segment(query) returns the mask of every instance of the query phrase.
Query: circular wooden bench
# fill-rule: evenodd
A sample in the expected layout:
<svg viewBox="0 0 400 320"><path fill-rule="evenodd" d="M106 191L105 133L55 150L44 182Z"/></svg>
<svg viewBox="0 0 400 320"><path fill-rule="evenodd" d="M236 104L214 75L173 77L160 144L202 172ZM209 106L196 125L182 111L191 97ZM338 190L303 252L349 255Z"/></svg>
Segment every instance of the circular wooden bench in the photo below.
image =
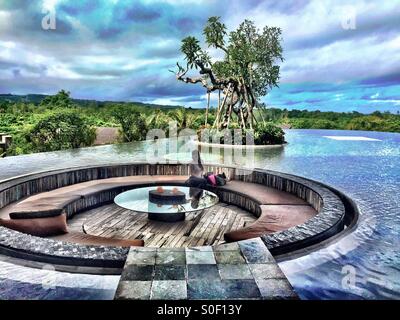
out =
<svg viewBox="0 0 400 320"><path fill-rule="evenodd" d="M68 219L78 213L111 202L116 195L126 190L143 186L166 184L185 184L186 176L133 176L120 178L111 178L100 180L94 180L69 186L38 194L8 206L0 215L4 216L8 214L11 218L24 217L24 219L56 216L66 211ZM230 241L238 241L258 237L268 233L282 231L303 223L317 214L316 210L304 200L285 192L258 184L233 180L221 187L208 187L218 193L229 193L230 197L224 200L230 203L240 204L240 200L234 200L233 195L239 198L246 198L248 202L254 203L248 209L259 217L251 226L225 234L225 240ZM107 239L110 245L128 246L141 244L124 240L97 237L84 234L79 237L71 237L72 242L87 244L107 245Z"/></svg>
<svg viewBox="0 0 400 320"><path fill-rule="evenodd" d="M261 238L274 255L305 247L327 238L343 230L345 213L345 208L339 196L325 186L314 181L291 175L258 169L250 170L214 165L206 165L205 170L217 173L224 172L231 180L225 187L209 188L218 195L221 201L238 206L254 214L259 219L243 229L224 234L227 241L235 241L257 237ZM7 181L0 184L0 217L4 217L11 213L42 210L62 210L70 218L80 212L112 202L115 196L123 191L142 186L170 184L182 185L188 177L188 165L184 164L155 165L134 163L134 164L77 168L36 174ZM84 237L75 243L69 243L28 236L41 246L32 250L31 246L24 248L27 235L0 226L0 252L21 256L28 254L30 258L44 260L50 256L61 263L71 264L120 266L127 253L126 249L120 247L114 240L96 239L92 236ZM10 241L9 236L20 239L20 241ZM75 252L69 256L65 251Z"/></svg>

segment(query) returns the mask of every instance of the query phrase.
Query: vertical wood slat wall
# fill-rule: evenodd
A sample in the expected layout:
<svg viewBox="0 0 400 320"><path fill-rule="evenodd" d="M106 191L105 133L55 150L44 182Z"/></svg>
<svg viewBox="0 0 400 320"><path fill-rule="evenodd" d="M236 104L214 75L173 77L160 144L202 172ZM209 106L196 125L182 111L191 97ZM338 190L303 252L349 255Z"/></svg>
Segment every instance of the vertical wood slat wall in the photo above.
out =
<svg viewBox="0 0 400 320"><path fill-rule="evenodd" d="M43 173L43 176L24 181L2 190L0 184L0 208L30 195L92 180L129 176L144 175L189 175L189 164L131 164L129 165L119 165L103 167L93 167L74 169L68 171ZM291 179L285 176L258 169L252 170L235 168L218 165L205 165L205 171L208 172L220 173L224 172L231 179L260 184L293 194L307 202L319 212L322 208L323 204L322 197L315 191L307 185ZM253 203L244 197L236 195L237 199L235 200L237 204L257 215L259 214ZM229 195L228 192L220 192L221 201L227 200L234 195ZM79 206L85 206L79 202L75 204L77 210L79 210ZM101 196L111 198L114 193L107 195Z"/></svg>

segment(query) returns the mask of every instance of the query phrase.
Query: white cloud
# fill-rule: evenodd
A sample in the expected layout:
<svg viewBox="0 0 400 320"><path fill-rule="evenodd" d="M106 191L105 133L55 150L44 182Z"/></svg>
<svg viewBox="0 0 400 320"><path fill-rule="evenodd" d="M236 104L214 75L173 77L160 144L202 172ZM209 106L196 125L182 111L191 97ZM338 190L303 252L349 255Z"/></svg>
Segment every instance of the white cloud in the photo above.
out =
<svg viewBox="0 0 400 320"><path fill-rule="evenodd" d="M7 49L14 49L16 47L16 43L11 41L0 41L0 46L1 46Z"/></svg>
<svg viewBox="0 0 400 320"><path fill-rule="evenodd" d="M148 66L156 64L160 62L160 60L158 59L146 59L142 60L138 59L134 59L134 61L123 65L121 68L123 69L121 70L132 70L132 71L140 68L144 66Z"/></svg>
<svg viewBox="0 0 400 320"><path fill-rule="evenodd" d="M376 99L372 100L369 100L368 103L388 103L398 105L400 105L400 100L392 99Z"/></svg>
<svg viewBox="0 0 400 320"><path fill-rule="evenodd" d="M385 41L378 41L377 35L368 37L338 41L321 47L306 49L299 51L288 52L286 59L282 66L282 82L335 82L343 82L377 76L395 71L395 65L400 59L400 50L388 49L385 45ZM390 55L391 61L387 60Z"/></svg>
<svg viewBox="0 0 400 320"><path fill-rule="evenodd" d="M339 101L343 99L341 98L345 95L343 94L335 94L334 96L335 98L334 99L335 101Z"/></svg>
<svg viewBox="0 0 400 320"><path fill-rule="evenodd" d="M141 1L146 4L159 3L167 3L173 5L179 6L183 5L187 5L189 3L197 3L200 1L198 0L143 0L145 1ZM201 1L204 2L206 4L214 1L212 0L205 0Z"/></svg>
<svg viewBox="0 0 400 320"><path fill-rule="evenodd" d="M395 49L400 50L400 36L395 37L397 38L392 39L392 40L387 42L387 47L391 49Z"/></svg>
<svg viewBox="0 0 400 320"><path fill-rule="evenodd" d="M168 98L158 98L156 99L151 99L147 101L150 103L161 105L173 105L177 103L172 99Z"/></svg>
<svg viewBox="0 0 400 320"><path fill-rule="evenodd" d="M235 28L246 16L255 21L260 30L264 25L281 27L283 31L283 41L285 62L281 64L282 77L281 82L324 81L332 81L339 82L352 80L356 77L361 78L377 76L395 70L400 60L400 37L393 38L388 34L374 31L373 28L384 27L384 16L400 10L399 2L393 1L384 1L376 2L363 0L352 2L351 6L356 14L356 30L343 30L342 25L349 2L330 0L324 1L314 0L294 12L288 10L273 10L275 3L263 2L249 10L245 15L236 6L230 11L232 15L227 22L230 29ZM368 24L378 23L378 19L382 19L382 24L372 28L371 32L359 33L361 28L368 28ZM285 2L280 0L282 7Z"/></svg>
<svg viewBox="0 0 400 320"><path fill-rule="evenodd" d="M42 5L43 10L50 11L51 11L55 10L57 5L63 1L64 0L43 0Z"/></svg>
<svg viewBox="0 0 400 320"><path fill-rule="evenodd" d="M195 107L204 107L207 100L202 87L175 83L176 79L168 72L182 56L179 51L180 41L185 35L201 35L202 21L206 21L208 15L221 15L222 21L232 30L245 19L255 20L258 27L269 26L279 26L283 28L284 61L281 65L281 84L305 89L309 82L327 86L338 83L354 82L359 79L385 76L400 71L400 38L390 19L400 8L400 4L390 0L377 2L362 0L351 3L357 14L357 30L343 30L341 23L343 16L343 9L349 1L325 0L313 0L303 5L303 1L260 1L248 2L237 0L220 0L219 7L215 7L216 0L204 1L197 6L198 1L192 0L192 5L183 0L147 0L141 1L145 6L137 6L137 10L143 10L143 20L139 27L130 20L124 18L129 9L136 8L131 1L101 1L96 8L86 7L82 10L73 0L45 0L10 11L0 11L0 60L5 66L0 75L6 91L43 92L57 86L96 98L109 97L116 99L134 99L134 94L141 94L140 98L162 104L183 104ZM42 4L48 8L57 8L57 26L60 30L46 33L36 29L29 19L40 11ZM396 93L387 95L384 89L375 89L361 93L378 101L388 97L397 97ZM338 104L354 97L347 90L345 96L331 92L321 98L331 102L342 100ZM197 29L177 30L175 24L178 18L192 19ZM147 23L144 18L147 11L161 13L160 17ZM224 55L221 51L210 48L211 54L220 60ZM211 95L211 105L217 104L216 92ZM162 2L175 6L167 12ZM205 15L193 10L195 2L197 10L204 10ZM281 92L282 103L288 96ZM380 96L375 96L376 90L380 91ZM163 95L177 97L166 99ZM69 5L61 8L60 3ZM18 81L11 82L17 75ZM272 95L280 90L275 88Z"/></svg>
<svg viewBox="0 0 400 320"><path fill-rule="evenodd" d="M78 19L74 17L69 16L65 16L66 19L72 26L77 32L77 33L81 39L86 39L87 42L89 39L93 39L95 35L93 30L84 25L84 23Z"/></svg>
<svg viewBox="0 0 400 320"><path fill-rule="evenodd" d="M1 11L0 9L0 31L1 31L8 28L10 25L11 17L11 13L6 11Z"/></svg>

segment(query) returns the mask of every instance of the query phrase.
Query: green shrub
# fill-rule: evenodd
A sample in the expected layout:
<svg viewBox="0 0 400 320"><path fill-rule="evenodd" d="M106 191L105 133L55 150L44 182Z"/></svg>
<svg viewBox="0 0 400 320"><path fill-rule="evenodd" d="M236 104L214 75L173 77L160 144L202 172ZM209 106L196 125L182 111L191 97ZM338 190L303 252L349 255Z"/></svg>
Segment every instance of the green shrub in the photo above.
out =
<svg viewBox="0 0 400 320"><path fill-rule="evenodd" d="M284 135L285 135L284 131L279 127L271 123L259 123L254 130L247 130L243 131L241 136L242 144L247 144L246 137L248 135L252 135L254 139L254 144L259 145L264 145L281 144L285 143ZM202 138L200 134L202 129L208 128L209 140L205 142L213 142L231 144L235 144L235 139L234 135L235 133L234 129L240 129L236 127L229 128L228 135L231 135L229 140L225 141L225 134L226 132L213 129L209 127L201 126L197 132L199 140Z"/></svg>
<svg viewBox="0 0 400 320"><path fill-rule="evenodd" d="M257 145L266 145L281 144L285 143L284 133L283 129L273 124L268 122L264 123L261 122L255 127L254 132L254 143Z"/></svg>
<svg viewBox="0 0 400 320"><path fill-rule="evenodd" d="M36 123L26 136L27 142L31 144L33 152L40 152L61 150L66 149L83 147L92 145L96 137L96 132L95 128L89 126L85 118L72 111L62 111L58 110L57 113L51 113Z"/></svg>
<svg viewBox="0 0 400 320"><path fill-rule="evenodd" d="M358 130L379 131L384 131L382 130L391 131L389 124L390 122L380 117L374 116L363 116L365 117L360 117L352 119L349 123L348 122L347 128L351 130Z"/></svg>
<svg viewBox="0 0 400 320"><path fill-rule="evenodd" d="M146 137L147 130L146 119L137 111L132 108L129 108L125 106L118 106L113 109L112 115L121 128L120 133L124 142L128 142L144 140Z"/></svg>
<svg viewBox="0 0 400 320"><path fill-rule="evenodd" d="M313 126L313 120L308 118L304 119L305 118L299 118L297 119L290 119L290 123L293 128L296 129L311 129Z"/></svg>
<svg viewBox="0 0 400 320"><path fill-rule="evenodd" d="M17 155L28 154L34 152L32 145L27 139L29 135L29 129L27 128L22 128L19 133L14 133L12 142L6 153L7 156L13 156Z"/></svg>

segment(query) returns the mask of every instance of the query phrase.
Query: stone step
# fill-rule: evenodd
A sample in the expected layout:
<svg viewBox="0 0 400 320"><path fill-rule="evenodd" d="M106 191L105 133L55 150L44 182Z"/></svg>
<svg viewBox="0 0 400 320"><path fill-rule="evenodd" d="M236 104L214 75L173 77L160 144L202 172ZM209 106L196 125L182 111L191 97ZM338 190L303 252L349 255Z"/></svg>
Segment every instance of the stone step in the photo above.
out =
<svg viewBox="0 0 400 320"><path fill-rule="evenodd" d="M201 300L214 299L218 300L231 299L298 299L297 295L264 243L259 237L234 243L188 248L131 248L122 273L116 294L114 299L121 300Z"/></svg>

